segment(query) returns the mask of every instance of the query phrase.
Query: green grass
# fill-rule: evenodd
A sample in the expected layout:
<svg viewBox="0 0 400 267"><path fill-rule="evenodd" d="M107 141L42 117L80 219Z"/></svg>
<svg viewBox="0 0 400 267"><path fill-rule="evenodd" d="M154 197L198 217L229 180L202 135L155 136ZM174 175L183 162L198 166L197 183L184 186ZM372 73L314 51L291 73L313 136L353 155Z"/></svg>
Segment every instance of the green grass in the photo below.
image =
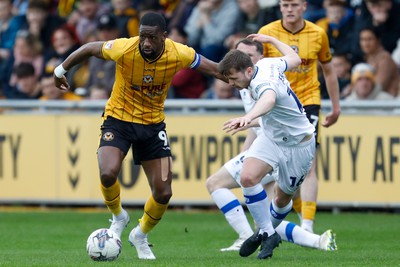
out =
<svg viewBox="0 0 400 267"><path fill-rule="evenodd" d="M315 231L320 233L329 228L333 228L337 234L338 252L328 252L300 247L293 244L283 243L274 252L273 258L268 260L257 260L256 253L247 258L241 258L237 252L219 252L219 248L229 245L237 238L219 211L190 211L168 210L161 222L149 236L149 241L154 243L153 251L157 258L154 262L137 260L136 251L128 245L127 236L141 214L139 210L130 211L132 222L123 234L123 250L119 258L113 262L93 262L86 254L85 248L87 236L95 229L108 226L109 213L104 210L86 211L71 209L30 210L0 211L0 266L148 266L264 266L268 265L289 267L300 266L400 266L400 214L366 213L348 213L334 214L321 212L317 214ZM297 223L295 214L290 214L288 218Z"/></svg>

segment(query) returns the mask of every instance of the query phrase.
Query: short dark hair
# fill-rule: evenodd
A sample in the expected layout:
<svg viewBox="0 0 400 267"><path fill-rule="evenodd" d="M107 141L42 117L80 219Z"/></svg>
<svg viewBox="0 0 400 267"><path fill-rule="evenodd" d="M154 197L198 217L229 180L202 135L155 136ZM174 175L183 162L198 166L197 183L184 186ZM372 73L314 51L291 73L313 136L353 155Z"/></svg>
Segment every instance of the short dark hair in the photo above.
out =
<svg viewBox="0 0 400 267"><path fill-rule="evenodd" d="M160 30L164 32L167 28L166 25L166 21L164 17L160 14L155 12L148 12L142 17L140 21L140 25L151 26L158 26Z"/></svg>
<svg viewBox="0 0 400 267"><path fill-rule="evenodd" d="M242 43L245 45L251 46L255 46L257 51L262 55L264 51L264 47L263 47L262 43L245 38L243 38L236 43L235 48L236 50L238 46L238 45Z"/></svg>
<svg viewBox="0 0 400 267"><path fill-rule="evenodd" d="M35 74L35 70L33 65L32 64L32 63L25 62L21 62L21 63L15 66L14 68L14 72L17 78L24 78L28 77L36 75Z"/></svg>
<svg viewBox="0 0 400 267"><path fill-rule="evenodd" d="M243 52L235 49L228 52L220 62L218 65L218 69L219 73L225 76L229 75L230 74L232 69L237 71L240 72L245 71L248 67L252 67L253 65L250 56Z"/></svg>

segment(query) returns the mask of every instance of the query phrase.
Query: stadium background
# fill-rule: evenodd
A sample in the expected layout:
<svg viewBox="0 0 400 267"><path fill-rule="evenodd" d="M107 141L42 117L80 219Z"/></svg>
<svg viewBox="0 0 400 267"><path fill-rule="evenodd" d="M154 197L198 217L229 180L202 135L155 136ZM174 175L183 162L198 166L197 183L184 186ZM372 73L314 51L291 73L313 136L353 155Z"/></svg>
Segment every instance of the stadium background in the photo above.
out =
<svg viewBox="0 0 400 267"><path fill-rule="evenodd" d="M0 204L55 205L73 205L84 206L103 205L102 197L100 192L96 154L101 120L100 115L105 102L99 101L65 102L1 101L0 106L4 109L0 119ZM318 208L363 208L396 209L400 207L400 173L399 169L400 145L398 108L398 103L390 101L385 103L368 101L360 104L352 103L342 103L343 114L337 124L332 127L322 129L321 149L318 155L319 191ZM214 206L205 186L205 180L212 173L219 169L222 164L238 153L245 138L245 133L233 136L225 134L222 130L222 125L225 120L242 112L240 100L215 101L189 100L183 101L171 100L166 103L167 115L167 129L174 160L174 173L172 205L187 206ZM142 205L149 194L147 181L140 167L133 165L131 152L124 162L122 171L119 177L125 205ZM329 102L323 102L323 114L329 109ZM235 190L237 196L242 199L240 190Z"/></svg>

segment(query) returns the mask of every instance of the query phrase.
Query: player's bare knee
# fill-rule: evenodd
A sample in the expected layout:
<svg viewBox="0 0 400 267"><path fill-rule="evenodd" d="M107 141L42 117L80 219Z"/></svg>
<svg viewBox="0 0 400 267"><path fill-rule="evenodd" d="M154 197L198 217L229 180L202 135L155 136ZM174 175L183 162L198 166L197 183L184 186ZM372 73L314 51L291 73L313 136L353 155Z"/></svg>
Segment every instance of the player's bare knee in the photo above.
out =
<svg viewBox="0 0 400 267"><path fill-rule="evenodd" d="M240 178L241 183L243 187L251 187L257 184L257 182L253 179L254 178L250 176L245 173L243 173Z"/></svg>
<svg viewBox="0 0 400 267"><path fill-rule="evenodd" d="M286 207L289 203L291 199L291 198L288 197L288 198L280 196L275 196L274 201L276 206L280 208L282 208Z"/></svg>
<svg viewBox="0 0 400 267"><path fill-rule="evenodd" d="M172 196L172 191L170 190L165 190L162 192L153 192L153 197L155 201L161 204L167 204L171 198Z"/></svg>
<svg viewBox="0 0 400 267"><path fill-rule="evenodd" d="M117 175L111 172L102 172L100 176L101 184L106 188L111 186L115 183L117 179Z"/></svg>
<svg viewBox="0 0 400 267"><path fill-rule="evenodd" d="M214 192L214 191L218 189L217 181L216 180L214 176L213 175L209 177L208 177L206 181L206 187L208 191L210 194Z"/></svg>

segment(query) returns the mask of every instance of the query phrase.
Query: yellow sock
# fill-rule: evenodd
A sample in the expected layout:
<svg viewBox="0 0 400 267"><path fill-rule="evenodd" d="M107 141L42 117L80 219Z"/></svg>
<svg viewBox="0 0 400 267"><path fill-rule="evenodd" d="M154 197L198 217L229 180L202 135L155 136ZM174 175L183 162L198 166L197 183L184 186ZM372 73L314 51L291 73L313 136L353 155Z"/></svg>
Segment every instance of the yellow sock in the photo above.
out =
<svg viewBox="0 0 400 267"><path fill-rule="evenodd" d="M307 202L303 201L302 204L302 218L305 220L313 220L314 222L316 210L316 202Z"/></svg>
<svg viewBox="0 0 400 267"><path fill-rule="evenodd" d="M293 206L292 206L295 212L297 213L301 213L302 211L302 201L300 197L293 199Z"/></svg>
<svg viewBox="0 0 400 267"><path fill-rule="evenodd" d="M168 204L161 204L155 201L152 195L146 202L146 203L144 207L144 213L142 217L139 221L140 228L143 233L147 233L151 231L154 227L160 221L168 206Z"/></svg>
<svg viewBox="0 0 400 267"><path fill-rule="evenodd" d="M107 207L110 211L112 213L116 216L120 214L122 212L122 208L120 198L120 185L118 181L118 179L113 185L107 188L102 185L101 186L101 190L103 195L104 201Z"/></svg>

